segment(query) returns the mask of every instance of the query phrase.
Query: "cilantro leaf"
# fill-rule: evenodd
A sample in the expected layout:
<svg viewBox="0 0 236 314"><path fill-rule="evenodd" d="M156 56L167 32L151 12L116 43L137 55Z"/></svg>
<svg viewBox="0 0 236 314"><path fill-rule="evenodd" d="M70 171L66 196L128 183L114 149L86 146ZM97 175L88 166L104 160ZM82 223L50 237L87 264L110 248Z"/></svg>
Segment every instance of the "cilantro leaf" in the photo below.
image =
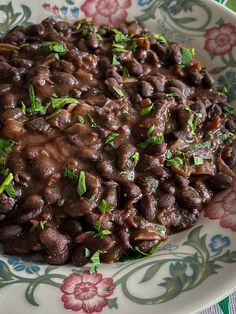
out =
<svg viewBox="0 0 236 314"><path fill-rule="evenodd" d="M184 162L183 158L177 156L171 159L167 160L166 166L171 167L176 167L180 165L183 165L184 163Z"/></svg>
<svg viewBox="0 0 236 314"><path fill-rule="evenodd" d="M118 88L114 86L112 87L114 91L115 91L117 95L121 97L125 96L124 92L119 88Z"/></svg>
<svg viewBox="0 0 236 314"><path fill-rule="evenodd" d="M161 34L153 33L154 38L159 42L162 43L167 43L167 39L162 35Z"/></svg>
<svg viewBox="0 0 236 314"><path fill-rule="evenodd" d="M66 168L64 172L64 176L69 178L73 180L77 180L78 179L78 175L71 169L70 168Z"/></svg>
<svg viewBox="0 0 236 314"><path fill-rule="evenodd" d="M90 274L95 273L93 272L97 272L97 271L100 266L100 252L99 250L95 252L91 257L92 266L90 268Z"/></svg>
<svg viewBox="0 0 236 314"><path fill-rule="evenodd" d="M96 128L98 126L95 121L91 113L87 113L88 119L89 117L90 127L92 128Z"/></svg>
<svg viewBox="0 0 236 314"><path fill-rule="evenodd" d="M116 43L113 43L112 47L114 48L112 48L113 52L122 53L123 52L127 52L128 51L124 46L124 45Z"/></svg>
<svg viewBox="0 0 236 314"><path fill-rule="evenodd" d="M195 55L195 51L194 48L182 48L181 50L182 58L182 62L181 64L185 66L186 65L187 65L191 62L194 55Z"/></svg>
<svg viewBox="0 0 236 314"><path fill-rule="evenodd" d="M80 115L79 114L77 118L79 123L84 124L84 118Z"/></svg>
<svg viewBox="0 0 236 314"><path fill-rule="evenodd" d="M100 203L99 204L99 208L98 206L99 211L103 214L110 210L114 205L110 203L105 199L101 199Z"/></svg>
<svg viewBox="0 0 236 314"><path fill-rule="evenodd" d="M233 114L234 110L234 108L232 106L228 105L229 106L225 106L224 105L223 110L226 114Z"/></svg>
<svg viewBox="0 0 236 314"><path fill-rule="evenodd" d="M120 63L117 59L115 55L113 55L112 61L112 65L119 65Z"/></svg>
<svg viewBox="0 0 236 314"><path fill-rule="evenodd" d="M203 163L203 159L202 158L198 156L195 156L193 157L194 161L194 165L202 165Z"/></svg>
<svg viewBox="0 0 236 314"><path fill-rule="evenodd" d="M139 113L140 116L144 116L148 114L153 110L154 106L153 102L152 104L151 104L148 106L141 109Z"/></svg>
<svg viewBox="0 0 236 314"><path fill-rule="evenodd" d="M113 147L114 147L114 143L113 140L120 135L118 134L120 133L115 132L111 132L106 138L105 140L105 144L108 144L112 146Z"/></svg>
<svg viewBox="0 0 236 314"><path fill-rule="evenodd" d="M135 152L132 156L132 159L135 165L137 165L137 164L139 160L140 156L139 152Z"/></svg>
<svg viewBox="0 0 236 314"><path fill-rule="evenodd" d="M226 96L228 92L228 88L225 86L221 86L217 87L217 89L216 94L220 96Z"/></svg>
<svg viewBox="0 0 236 314"><path fill-rule="evenodd" d="M124 67L123 70L122 76L123 75L125 77L129 77L129 73L128 68Z"/></svg>
<svg viewBox="0 0 236 314"><path fill-rule="evenodd" d="M163 225L158 224L153 228L156 230L160 232L164 232L165 234L166 230L166 227Z"/></svg>
<svg viewBox="0 0 236 314"><path fill-rule="evenodd" d="M56 59L58 60L61 58L59 57L65 56L68 50L66 44L63 42L56 42L45 41L47 42L43 42L42 45L44 47L48 47L49 51L53 53L54 53Z"/></svg>
<svg viewBox="0 0 236 314"><path fill-rule="evenodd" d="M86 178L85 173L84 171L80 171L78 183L77 187L77 191L80 197L85 194L87 190L86 185Z"/></svg>
<svg viewBox="0 0 236 314"><path fill-rule="evenodd" d="M8 175L4 180L0 186L0 194L4 192L5 189L6 191L6 188L10 185L14 178L13 174L11 173L8 174ZM11 191L10 192L11 194Z"/></svg>
<svg viewBox="0 0 236 314"><path fill-rule="evenodd" d="M143 149L147 148L150 145L154 145L161 144L163 142L164 138L162 134L160 135L152 135L152 134L156 128L156 127L157 126L153 125L148 129L147 134L147 139L143 142L139 143L137 146Z"/></svg>

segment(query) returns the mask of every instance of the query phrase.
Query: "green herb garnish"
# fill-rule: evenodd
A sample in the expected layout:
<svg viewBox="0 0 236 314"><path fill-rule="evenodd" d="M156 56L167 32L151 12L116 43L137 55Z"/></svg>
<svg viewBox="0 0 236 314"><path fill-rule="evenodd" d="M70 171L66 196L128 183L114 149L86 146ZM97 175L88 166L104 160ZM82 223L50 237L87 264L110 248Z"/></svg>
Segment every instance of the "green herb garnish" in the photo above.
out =
<svg viewBox="0 0 236 314"><path fill-rule="evenodd" d="M171 167L178 167L180 165L184 165L184 161L183 158L177 156L173 158L168 160L167 161L166 166Z"/></svg>
<svg viewBox="0 0 236 314"><path fill-rule="evenodd" d="M95 273L93 272L97 272L97 271L100 266L100 252L99 250L95 252L91 257L92 266L90 268L90 274Z"/></svg>
<svg viewBox="0 0 236 314"><path fill-rule="evenodd" d="M139 45L135 42L137 41L133 41L130 47L130 49L133 53L137 50L138 46Z"/></svg>
<svg viewBox="0 0 236 314"><path fill-rule="evenodd" d="M194 165L202 165L203 163L203 159L202 158L198 156L195 156L193 157L194 161Z"/></svg>
<svg viewBox="0 0 236 314"><path fill-rule="evenodd" d="M125 77L129 77L130 76L129 73L128 68L124 67L123 70L122 76L123 75Z"/></svg>
<svg viewBox="0 0 236 314"><path fill-rule="evenodd" d="M215 93L220 96L227 96L228 90L228 88L224 86L219 86L217 89L217 91Z"/></svg>
<svg viewBox="0 0 236 314"><path fill-rule="evenodd" d="M140 116L144 116L148 114L153 110L154 106L153 102L152 104L151 104L148 106L141 109L139 113Z"/></svg>
<svg viewBox="0 0 236 314"><path fill-rule="evenodd" d="M164 139L163 135L152 135L152 134L156 128L156 127L157 126L153 125L148 129L147 134L147 139L143 142L138 144L137 146L143 149L147 148L150 145L155 145L160 144L162 143Z"/></svg>
<svg viewBox="0 0 236 314"><path fill-rule="evenodd" d="M105 199L101 199L100 203L99 204L99 208L98 206L99 211L103 214L107 212L108 211L113 207L114 207L114 205L110 203L106 200Z"/></svg>
<svg viewBox="0 0 236 314"><path fill-rule="evenodd" d="M40 222L40 226L41 230L44 230L45 228L45 226L43 222L41 220Z"/></svg>
<svg viewBox="0 0 236 314"><path fill-rule="evenodd" d="M156 230L160 232L166 232L166 227L163 225L158 224L153 228Z"/></svg>
<svg viewBox="0 0 236 314"><path fill-rule="evenodd" d="M120 89L114 86L112 87L114 91L115 91L117 95L121 97L125 96L124 92Z"/></svg>
<svg viewBox="0 0 236 314"><path fill-rule="evenodd" d="M198 124L199 121L202 116L202 114L200 113L196 113L196 118L192 120L193 119L189 119L187 122L187 123L190 127L191 129L191 133L194 134L197 128Z"/></svg>
<svg viewBox="0 0 236 314"><path fill-rule="evenodd" d="M77 191L80 197L85 194L87 189L86 188L86 176L84 171L80 171L78 183L77 187Z"/></svg>
<svg viewBox="0 0 236 314"><path fill-rule="evenodd" d="M81 115L77 115L79 116L77 117L78 121L80 124L84 124L84 119Z"/></svg>
<svg viewBox="0 0 236 314"><path fill-rule="evenodd" d="M113 52L120 53L129 51L121 44L115 43L114 42L112 46L113 48L112 47Z"/></svg>
<svg viewBox="0 0 236 314"><path fill-rule="evenodd" d="M78 179L78 175L71 169L70 168L66 168L64 172L64 176L69 178L73 180L77 180Z"/></svg>
<svg viewBox="0 0 236 314"><path fill-rule="evenodd" d="M88 119L89 117L90 127L92 128L96 128L98 126L95 121L91 113L87 113Z"/></svg>
<svg viewBox="0 0 236 314"><path fill-rule="evenodd" d="M120 63L117 59L115 55L113 55L112 61L112 65L119 65Z"/></svg>
<svg viewBox="0 0 236 314"><path fill-rule="evenodd" d="M232 106L228 105L223 107L223 111L227 114L233 114L234 110L234 108Z"/></svg>
<svg viewBox="0 0 236 314"><path fill-rule="evenodd" d="M47 105L43 106L40 101L36 98L33 85L31 83L29 86L29 95L31 106L26 109L27 114L38 113L42 115L44 115L46 112L49 106L50 105Z"/></svg>
<svg viewBox="0 0 236 314"><path fill-rule="evenodd" d="M74 104L78 104L80 102L77 99L68 97L69 96L58 97L55 95L53 95L50 100L49 103L45 106L52 106L53 109L61 109L66 105L74 103Z"/></svg>
<svg viewBox="0 0 236 314"><path fill-rule="evenodd" d="M165 95L168 97L177 97L181 96L177 93L173 92L171 93L166 93Z"/></svg>
<svg viewBox="0 0 236 314"><path fill-rule="evenodd" d="M188 65L191 62L193 57L195 54L195 49L193 48L182 48L181 52L182 56L182 61L181 65L186 66L184 65Z"/></svg>
<svg viewBox="0 0 236 314"><path fill-rule="evenodd" d="M51 42L47 41L49 42L43 42L42 45L44 47L48 47L49 51L53 53L54 53L55 58L58 60L61 58L59 57L65 56L68 50L65 43L63 42Z"/></svg>
<svg viewBox="0 0 236 314"><path fill-rule="evenodd" d="M137 165L137 164L139 160L140 156L139 152L135 152L132 156L132 159L135 165Z"/></svg>
<svg viewBox="0 0 236 314"><path fill-rule="evenodd" d="M153 33L154 38L159 42L162 43L167 43L167 40L163 35L159 34Z"/></svg>
<svg viewBox="0 0 236 314"><path fill-rule="evenodd" d="M91 251L87 248L85 248L85 252L84 256L86 257L90 257L91 255Z"/></svg>
<svg viewBox="0 0 236 314"><path fill-rule="evenodd" d="M108 144L112 146L113 147L114 147L114 143L113 140L120 135L118 134L120 133L115 132L111 132L106 138L105 140L105 144Z"/></svg>
<svg viewBox="0 0 236 314"><path fill-rule="evenodd" d="M94 228L99 232L95 235L101 239L106 235L112 234L111 233L111 231L109 230L101 229L101 223L100 221L96 221L94 225Z"/></svg>
<svg viewBox="0 0 236 314"><path fill-rule="evenodd" d="M229 141L230 137L234 136L235 134L231 132L227 132L227 133L220 134L222 135L220 137L222 141L228 143L226 144L231 143L231 141Z"/></svg>
<svg viewBox="0 0 236 314"><path fill-rule="evenodd" d="M130 41L130 38L125 35L124 33L119 30L115 28L110 29L114 32L115 36L115 42L118 43L122 42L126 42Z"/></svg>

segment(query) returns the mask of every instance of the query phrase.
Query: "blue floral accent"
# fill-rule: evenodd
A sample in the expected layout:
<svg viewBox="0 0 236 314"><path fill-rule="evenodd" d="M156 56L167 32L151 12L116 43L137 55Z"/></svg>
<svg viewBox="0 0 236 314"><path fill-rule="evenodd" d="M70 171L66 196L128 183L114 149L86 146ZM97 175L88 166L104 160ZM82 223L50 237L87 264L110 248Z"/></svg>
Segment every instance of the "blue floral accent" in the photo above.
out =
<svg viewBox="0 0 236 314"><path fill-rule="evenodd" d="M66 15L68 11L68 7L66 6L62 6L60 9L61 13L64 15Z"/></svg>
<svg viewBox="0 0 236 314"><path fill-rule="evenodd" d="M228 90L228 101L232 101L236 99L236 73L232 71L227 71L226 73L218 78L218 83L221 85L225 86Z"/></svg>
<svg viewBox="0 0 236 314"><path fill-rule="evenodd" d="M213 252L217 252L220 249L224 249L222 248L226 247L230 245L230 240L227 236L223 236L218 234L214 236L213 236L211 240L211 244L210 242L209 246Z"/></svg>
<svg viewBox="0 0 236 314"><path fill-rule="evenodd" d="M138 3L141 7L142 6L148 5L154 0L139 0Z"/></svg>
<svg viewBox="0 0 236 314"><path fill-rule="evenodd" d="M78 17L79 13L79 7L73 7L75 8L71 8L70 10L73 17Z"/></svg>
<svg viewBox="0 0 236 314"><path fill-rule="evenodd" d="M30 257L21 258L14 256L10 256L7 260L9 264L13 266L13 270L18 271L25 271L29 274L33 274L39 271L40 270L40 266L43 264L41 260L38 259L34 260Z"/></svg>

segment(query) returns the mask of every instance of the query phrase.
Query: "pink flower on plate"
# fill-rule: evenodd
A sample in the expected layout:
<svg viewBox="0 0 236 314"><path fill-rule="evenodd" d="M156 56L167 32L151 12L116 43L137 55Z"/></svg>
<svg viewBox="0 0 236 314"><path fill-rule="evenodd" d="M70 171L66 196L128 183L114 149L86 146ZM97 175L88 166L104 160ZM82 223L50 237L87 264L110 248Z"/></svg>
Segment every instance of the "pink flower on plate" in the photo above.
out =
<svg viewBox="0 0 236 314"><path fill-rule="evenodd" d="M58 14L59 12L59 7L55 6L53 6L52 9L53 13Z"/></svg>
<svg viewBox="0 0 236 314"><path fill-rule="evenodd" d="M219 221L220 225L224 228L229 228L233 231L236 232L236 181L235 179L232 188L228 191L222 193L213 197L212 201L204 208L205 216L211 219L219 219Z"/></svg>
<svg viewBox="0 0 236 314"><path fill-rule="evenodd" d="M126 9L128 9L132 4L132 0L86 0L82 6L81 5L81 10L83 11L86 16L92 18L93 22L98 25L101 24L109 24L118 25L122 23L126 20L128 14Z"/></svg>
<svg viewBox="0 0 236 314"><path fill-rule="evenodd" d="M106 297L112 295L115 287L112 278L104 278L100 273L96 273L90 274L87 272L83 272L81 275L73 273L68 277L64 281L61 287L61 291L63 292L62 300L66 309L70 309L74 311L78 311L82 310L87 313L102 312L103 307L107 306L107 301Z"/></svg>
<svg viewBox="0 0 236 314"><path fill-rule="evenodd" d="M45 10L50 10L51 6L50 3L43 3L42 6Z"/></svg>
<svg viewBox="0 0 236 314"><path fill-rule="evenodd" d="M236 44L236 27L230 23L225 23L227 24L223 24L219 27L214 27L210 29L208 29L204 36L205 36L206 39L204 48L209 52L214 54L215 55L223 55L230 52L232 49Z"/></svg>

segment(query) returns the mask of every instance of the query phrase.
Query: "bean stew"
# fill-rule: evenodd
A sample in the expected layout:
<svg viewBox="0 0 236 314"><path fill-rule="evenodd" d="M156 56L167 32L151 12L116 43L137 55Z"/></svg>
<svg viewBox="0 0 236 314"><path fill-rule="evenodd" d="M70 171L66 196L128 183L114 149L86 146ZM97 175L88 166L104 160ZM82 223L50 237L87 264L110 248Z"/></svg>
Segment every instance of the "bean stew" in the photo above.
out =
<svg viewBox="0 0 236 314"><path fill-rule="evenodd" d="M211 75L195 58L195 50L174 42L169 42L161 35L150 32L143 24L137 21L129 22L117 28L107 25L95 26L91 21L83 20L72 23L47 18L40 24L35 24L25 27L19 26L8 32L0 42L0 173L0 240L6 254L26 255L35 252L41 252L46 263L59 265L71 262L75 265L80 266L92 261L94 271L99 266L100 260L106 263L150 255L168 235L189 228L195 224L204 205L208 203L214 194L231 186L235 174L231 170L236 163L236 150L233 144L235 140L236 124L232 106L227 102L227 88L215 86Z"/></svg>

